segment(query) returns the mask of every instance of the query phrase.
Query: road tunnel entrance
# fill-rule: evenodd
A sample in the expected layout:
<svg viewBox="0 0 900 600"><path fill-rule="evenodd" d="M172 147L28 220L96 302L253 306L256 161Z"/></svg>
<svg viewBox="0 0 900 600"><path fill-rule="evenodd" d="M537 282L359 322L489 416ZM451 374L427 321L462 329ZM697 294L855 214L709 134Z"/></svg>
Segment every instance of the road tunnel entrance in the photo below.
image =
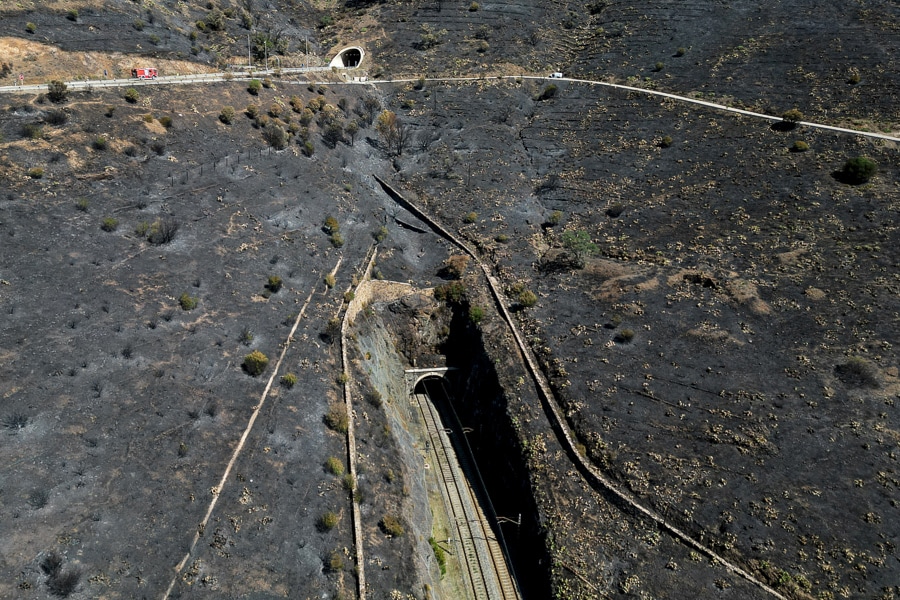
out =
<svg viewBox="0 0 900 600"><path fill-rule="evenodd" d="M365 54L363 49L360 47L347 47L339 52L330 63L330 67L345 68L358 68L362 62Z"/></svg>

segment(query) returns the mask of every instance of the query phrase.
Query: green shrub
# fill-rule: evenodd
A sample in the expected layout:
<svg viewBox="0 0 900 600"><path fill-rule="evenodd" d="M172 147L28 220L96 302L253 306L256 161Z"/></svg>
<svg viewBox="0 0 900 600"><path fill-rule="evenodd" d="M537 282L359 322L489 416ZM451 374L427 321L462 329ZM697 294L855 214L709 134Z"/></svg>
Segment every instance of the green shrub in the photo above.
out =
<svg viewBox="0 0 900 600"><path fill-rule="evenodd" d="M283 285L283 281L282 278L276 275L268 276L267 284L264 286L273 293L279 292Z"/></svg>
<svg viewBox="0 0 900 600"><path fill-rule="evenodd" d="M435 298L440 301L454 304L459 303L465 298L466 292L466 288L464 284L458 281L454 281L443 285L437 286L434 290Z"/></svg>
<svg viewBox="0 0 900 600"><path fill-rule="evenodd" d="M66 18L71 21L77 21L79 15L77 10L73 9L67 12Z"/></svg>
<svg viewBox="0 0 900 600"><path fill-rule="evenodd" d="M75 202L76 209L82 212L88 212L89 208L89 201L85 198L80 198Z"/></svg>
<svg viewBox="0 0 900 600"><path fill-rule="evenodd" d="M25 28L26 32L31 33L29 34L34 34L36 31L37 25L32 22L27 22Z"/></svg>
<svg viewBox="0 0 900 600"><path fill-rule="evenodd" d="M234 120L236 113L234 107L230 106L224 106L219 115L219 119L222 123L227 124L232 124Z"/></svg>
<svg viewBox="0 0 900 600"><path fill-rule="evenodd" d="M124 99L128 102L133 104L137 103L140 98L138 91L134 88L128 88L124 94Z"/></svg>
<svg viewBox="0 0 900 600"><path fill-rule="evenodd" d="M389 232L386 226L380 226L379 229L373 232L373 236L376 242L380 243L384 241L387 237Z"/></svg>
<svg viewBox="0 0 900 600"><path fill-rule="evenodd" d="M108 105L110 106L107 106L104 113L106 117L111 118L113 117L116 109L116 107L112 105Z"/></svg>
<svg viewBox="0 0 900 600"><path fill-rule="evenodd" d="M632 341L635 334L633 330L629 329L624 329L616 335L615 341L622 343L628 343Z"/></svg>
<svg viewBox="0 0 900 600"><path fill-rule="evenodd" d="M343 558L339 551L335 550L330 553L326 558L325 563L325 569L327 572L334 573L341 571L344 567Z"/></svg>
<svg viewBox="0 0 900 600"><path fill-rule="evenodd" d="M356 486L355 481L351 473L346 473L342 479L342 485L346 491L351 492L355 490Z"/></svg>
<svg viewBox="0 0 900 600"><path fill-rule="evenodd" d="M337 232L341 229L339 223L336 218L332 216L328 216L325 220L323 225L323 229L325 233L332 234Z"/></svg>
<svg viewBox="0 0 900 600"><path fill-rule="evenodd" d="M327 426L334 431L342 434L347 433L349 426L349 419L345 405L341 404L332 404L324 417L324 421Z"/></svg>
<svg viewBox="0 0 900 600"><path fill-rule="evenodd" d="M659 147L662 148L668 148L672 146L673 140L670 136L667 135L662 138L659 143Z"/></svg>
<svg viewBox="0 0 900 600"><path fill-rule="evenodd" d="M135 19L132 24L133 24L134 29L138 31L142 31L145 27L145 23L140 19Z"/></svg>
<svg viewBox="0 0 900 600"><path fill-rule="evenodd" d="M337 376L335 380L339 385L343 385L347 383L349 381L349 377L347 373L346 372L342 372Z"/></svg>
<svg viewBox="0 0 900 600"><path fill-rule="evenodd" d="M329 240L333 247L338 248L342 247L344 244L344 240L341 234L336 232L330 236Z"/></svg>
<svg viewBox="0 0 900 600"><path fill-rule="evenodd" d="M310 157L314 154L314 144L308 140L304 142L302 147L302 151L305 156Z"/></svg>
<svg viewBox="0 0 900 600"><path fill-rule="evenodd" d="M329 288L333 288L335 285L336 281L334 275L330 273L329 273L325 275L324 280L325 285Z"/></svg>
<svg viewBox="0 0 900 600"><path fill-rule="evenodd" d="M296 375L292 373L287 373L281 377L281 385L289 389L293 387L297 383L298 379Z"/></svg>
<svg viewBox="0 0 900 600"><path fill-rule="evenodd" d="M67 86L64 82L57 80L53 80L48 85L48 99L55 103L59 103L65 101L68 95L68 90Z"/></svg>
<svg viewBox="0 0 900 600"><path fill-rule="evenodd" d="M472 224L476 222L478 218L478 214L477 213L473 211L466 214L464 218L464 222L468 224Z"/></svg>
<svg viewBox="0 0 900 600"><path fill-rule="evenodd" d="M262 87L262 82L257 79L252 79L249 83L247 89L248 92L253 95L258 95L260 90Z"/></svg>
<svg viewBox="0 0 900 600"><path fill-rule="evenodd" d="M848 83L852 85L858 84L861 80L861 75L857 69L853 68L850 73L850 75L848 78Z"/></svg>
<svg viewBox="0 0 900 600"><path fill-rule="evenodd" d="M44 135L43 128L39 124L35 123L27 123L22 126L22 133L23 137L36 140L38 139L42 139Z"/></svg>
<svg viewBox="0 0 900 600"><path fill-rule="evenodd" d="M510 240L509 239L508 235L504 234L499 234L493 239L499 243L506 243Z"/></svg>
<svg viewBox="0 0 900 600"><path fill-rule="evenodd" d="M344 295L344 302L349 303L353 301L355 297L355 293L352 291L346 291Z"/></svg>
<svg viewBox="0 0 900 600"><path fill-rule="evenodd" d="M328 511L320 516L317 522L317 527L321 532L329 531L338 525L340 519L338 514Z"/></svg>
<svg viewBox="0 0 900 600"><path fill-rule="evenodd" d="M99 136L92 141L92 146L95 150L102 151L106 150L108 147L108 141L106 137L102 136Z"/></svg>
<svg viewBox="0 0 900 600"><path fill-rule="evenodd" d="M345 470L344 464L341 460L335 457L330 457L326 460L325 467L326 471L331 474L339 477L343 475Z"/></svg>
<svg viewBox="0 0 900 600"><path fill-rule="evenodd" d="M171 117L167 116L162 116L164 117L159 118L159 121L162 126L168 129L172 127L173 121Z"/></svg>
<svg viewBox="0 0 900 600"><path fill-rule="evenodd" d="M152 123L155 119L152 113L147 113L142 116L143 121L146 123Z"/></svg>
<svg viewBox="0 0 900 600"><path fill-rule="evenodd" d="M847 183L854 184L860 184L868 182L877 172L877 164L872 160L866 157L860 156L848 160L839 173L841 180Z"/></svg>
<svg viewBox="0 0 900 600"><path fill-rule="evenodd" d="M41 179L44 174L44 169L40 167L31 167L27 172L28 176L33 179Z"/></svg>
<svg viewBox="0 0 900 600"><path fill-rule="evenodd" d="M198 304L198 298L190 296L188 293L183 293L179 298L179 304L184 311L188 311L192 310L196 308Z"/></svg>
<svg viewBox="0 0 900 600"><path fill-rule="evenodd" d="M401 536L406 532L399 518L391 514L385 514L379 522L379 526L385 534L395 537Z"/></svg>
<svg viewBox="0 0 900 600"><path fill-rule="evenodd" d="M249 374L254 377L258 376L264 372L269 362L269 358L265 354L258 350L255 350L245 356L242 365L244 370Z"/></svg>
<svg viewBox="0 0 900 600"><path fill-rule="evenodd" d="M686 52L687 51L685 47L678 47L675 53L675 56L680 57L685 56Z"/></svg>
<svg viewBox="0 0 900 600"><path fill-rule="evenodd" d="M446 557L444 549L437 543L434 537L430 537L428 541L432 549L442 577L446 575L446 571L447 567L446 562Z"/></svg>
<svg viewBox="0 0 900 600"><path fill-rule="evenodd" d="M272 80L269 78L265 78L262 82L262 86L266 89L275 89Z"/></svg>
<svg viewBox="0 0 900 600"><path fill-rule="evenodd" d="M533 307L537 301L537 296L531 291L526 289L520 292L517 297L517 301L522 307L527 308Z"/></svg>
<svg viewBox="0 0 900 600"><path fill-rule="evenodd" d="M554 210L550 215L546 223L551 226L556 226L561 222L563 214L558 210Z"/></svg>
<svg viewBox="0 0 900 600"><path fill-rule="evenodd" d="M245 110L245 114L252 119L256 119L259 115L259 108L256 104L248 104Z"/></svg>
<svg viewBox="0 0 900 600"><path fill-rule="evenodd" d="M803 120L804 116L802 112L795 108L787 111L782 114L782 120L788 123L795 124Z"/></svg>
<svg viewBox="0 0 900 600"><path fill-rule="evenodd" d="M659 72L663 70L665 66L663 62L656 62L654 66L654 72Z"/></svg>
<svg viewBox="0 0 900 600"><path fill-rule="evenodd" d="M478 3L476 2L471 2L470 6L469 7L469 11L472 12L478 11L480 7Z"/></svg>
<svg viewBox="0 0 900 600"><path fill-rule="evenodd" d="M482 321L484 316L484 311L482 307L476 306L472 306L469 310L469 318L472 323L477 325Z"/></svg>
<svg viewBox="0 0 900 600"><path fill-rule="evenodd" d="M150 243L156 245L160 245L168 243L174 239L179 227L178 221L170 217L165 217L155 221L149 228L147 232L147 238Z"/></svg>
<svg viewBox="0 0 900 600"><path fill-rule="evenodd" d="M107 232L111 232L117 229L119 224L118 220L112 217L107 217L102 220L101 225L101 229Z"/></svg>
<svg viewBox="0 0 900 600"><path fill-rule="evenodd" d="M791 149L794 152L804 152L809 150L809 144L804 141L798 140L794 142L794 143Z"/></svg>
<svg viewBox="0 0 900 600"><path fill-rule="evenodd" d="M135 228L135 234L142 238L147 235L147 233L150 229L150 225L147 221L143 221L138 224Z"/></svg>

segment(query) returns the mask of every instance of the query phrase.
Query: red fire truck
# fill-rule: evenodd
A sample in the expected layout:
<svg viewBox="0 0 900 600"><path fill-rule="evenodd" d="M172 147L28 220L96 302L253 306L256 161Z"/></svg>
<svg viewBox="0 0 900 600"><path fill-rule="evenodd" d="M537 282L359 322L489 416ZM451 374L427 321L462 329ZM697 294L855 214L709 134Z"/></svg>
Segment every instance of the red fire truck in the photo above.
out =
<svg viewBox="0 0 900 600"><path fill-rule="evenodd" d="M158 74L158 73L156 68L136 68L132 70L132 77L140 79L156 79Z"/></svg>

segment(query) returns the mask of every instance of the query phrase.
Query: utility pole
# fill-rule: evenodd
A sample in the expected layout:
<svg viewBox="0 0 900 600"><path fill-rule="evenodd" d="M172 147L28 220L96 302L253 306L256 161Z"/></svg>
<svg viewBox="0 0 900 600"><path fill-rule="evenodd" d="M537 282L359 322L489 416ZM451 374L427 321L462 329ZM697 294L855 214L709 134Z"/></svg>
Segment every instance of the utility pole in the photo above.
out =
<svg viewBox="0 0 900 600"><path fill-rule="evenodd" d="M306 50L305 51L306 64L307 70L309 67L309 54L308 39L308 35L306 35L305 38L305 46Z"/></svg>
<svg viewBox="0 0 900 600"><path fill-rule="evenodd" d="M268 44L268 40L264 43L265 59L265 68L267 74L268 72L268 56L267 52Z"/></svg>
<svg viewBox="0 0 900 600"><path fill-rule="evenodd" d="M247 35L248 39L248 69L252 69L251 47L250 42L250 35L249 31Z"/></svg>

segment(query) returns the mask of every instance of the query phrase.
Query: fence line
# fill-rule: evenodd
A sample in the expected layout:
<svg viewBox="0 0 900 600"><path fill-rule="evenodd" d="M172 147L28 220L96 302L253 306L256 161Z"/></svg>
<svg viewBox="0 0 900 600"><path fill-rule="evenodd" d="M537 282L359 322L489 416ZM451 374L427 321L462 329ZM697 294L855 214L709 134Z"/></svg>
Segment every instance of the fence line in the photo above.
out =
<svg viewBox="0 0 900 600"><path fill-rule="evenodd" d="M201 177L205 174L223 172L221 173L235 175L239 166L250 163L251 159L256 158L270 157L273 151L271 147L252 149L234 154L228 154L211 162L203 163L182 170L170 172L166 179L169 187L186 184Z"/></svg>

